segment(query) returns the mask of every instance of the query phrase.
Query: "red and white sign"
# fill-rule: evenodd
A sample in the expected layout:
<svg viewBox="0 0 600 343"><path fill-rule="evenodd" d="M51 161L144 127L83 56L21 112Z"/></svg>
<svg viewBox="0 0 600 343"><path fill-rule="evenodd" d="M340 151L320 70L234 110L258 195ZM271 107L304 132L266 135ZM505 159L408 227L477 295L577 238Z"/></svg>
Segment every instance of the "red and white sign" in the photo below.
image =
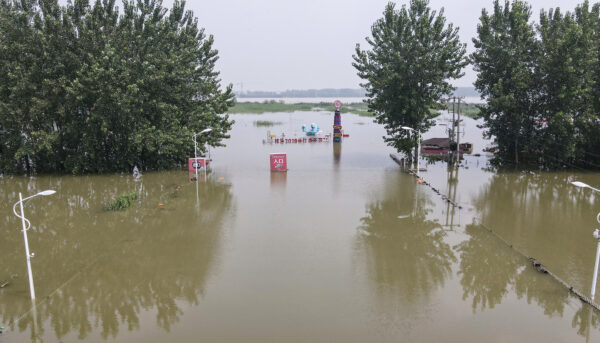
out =
<svg viewBox="0 0 600 343"><path fill-rule="evenodd" d="M270 156L270 165L271 171L287 171L287 157L285 153L271 153Z"/></svg>
<svg viewBox="0 0 600 343"><path fill-rule="evenodd" d="M207 160L206 158L189 158L188 161L188 170L190 171L194 171L198 170L198 171L202 170L206 168Z"/></svg>
<svg viewBox="0 0 600 343"><path fill-rule="evenodd" d="M339 100L335 100L334 102L334 106L337 110L338 109L342 106L342 102Z"/></svg>

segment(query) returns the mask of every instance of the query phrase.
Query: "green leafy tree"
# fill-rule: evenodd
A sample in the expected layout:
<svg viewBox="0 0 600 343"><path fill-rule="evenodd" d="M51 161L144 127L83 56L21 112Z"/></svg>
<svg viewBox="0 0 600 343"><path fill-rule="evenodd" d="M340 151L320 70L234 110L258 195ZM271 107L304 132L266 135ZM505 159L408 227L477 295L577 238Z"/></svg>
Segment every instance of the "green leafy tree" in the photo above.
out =
<svg viewBox="0 0 600 343"><path fill-rule="evenodd" d="M489 14L484 8L481 15L477 30L478 36L473 39L476 51L471 55L471 61L478 74L475 86L482 96L487 98L487 104L483 105L480 113L489 136L495 137L498 149L497 155L501 161L512 161L517 165L520 160L520 155L532 153L526 149L531 147L538 124L536 114L536 108L539 92L535 69L537 64L538 48L533 25L529 22L531 13L530 6L522 0L516 0L511 3L507 0L503 6L495 0L493 13Z"/></svg>
<svg viewBox="0 0 600 343"><path fill-rule="evenodd" d="M538 129L539 135L535 148L541 162L545 165L556 165L574 158L575 150L578 137L573 122L574 118L592 109L584 99L589 99L589 94L591 82L587 68L591 67L588 63L591 49L580 49L584 36L573 15L568 12L563 15L558 8L541 12L538 27L538 31L540 39L540 52L537 66L540 82L540 95Z"/></svg>
<svg viewBox="0 0 600 343"><path fill-rule="evenodd" d="M59 172L82 173L130 170L135 164L145 169L163 169L181 165L193 151L192 136L196 132L211 126L211 132L198 138L202 150L205 144L217 146L226 138L233 122L224 114L234 102L230 84L224 91L220 87L219 73L214 70L218 52L212 48L214 37L206 35L191 11L185 11L184 2L175 1L170 10L163 8L160 0L125 0L121 12L115 5L115 0L98 0L91 4L86 0L76 0L60 7L57 0L1 0L0 19L0 72L6 76L0 83L0 172Z"/></svg>
<svg viewBox="0 0 600 343"><path fill-rule="evenodd" d="M577 6L574 12L574 18L577 24L578 36L574 59L577 63L580 84L576 93L576 114L573 119L574 133L576 144L574 155L576 162L585 166L598 168L600 164L600 122L599 118L600 108L600 6L599 2L591 6L588 1L584 1L581 5Z"/></svg>
<svg viewBox="0 0 600 343"><path fill-rule="evenodd" d="M375 114L377 122L384 125L388 135L384 137L385 143L410 155L411 148L416 148L417 142L416 135L412 135L400 127L407 126L424 133L433 124L431 119L438 114L432 111L443 96L449 95L453 88L448 81L462 76L461 70L467 63L465 55L465 45L460 43L458 29L446 23L443 8L438 12L430 10L428 0L411 0L409 5L396 10L394 3L389 3L384 10L383 16L374 23L371 29L371 37L365 38L371 49L363 51L357 43L353 66L357 69L359 77L366 81L361 85L367 92L369 110Z"/></svg>

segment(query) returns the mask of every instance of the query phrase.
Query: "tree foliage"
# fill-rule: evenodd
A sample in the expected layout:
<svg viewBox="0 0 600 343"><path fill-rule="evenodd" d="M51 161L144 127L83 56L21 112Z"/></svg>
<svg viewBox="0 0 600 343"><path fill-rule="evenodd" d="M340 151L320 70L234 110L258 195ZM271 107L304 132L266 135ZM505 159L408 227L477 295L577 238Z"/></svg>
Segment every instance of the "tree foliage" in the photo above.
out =
<svg viewBox="0 0 600 343"><path fill-rule="evenodd" d="M597 4L591 8L587 0L572 12L562 13L559 8L541 12L538 25L532 22L529 4L521 0L505 1L503 6L496 0L492 14L483 9L478 28L478 37L473 39L476 50L470 57L478 74L475 86L488 101L480 110L488 135L495 138L497 146L497 162L551 166L567 165L574 166L584 165L589 167L600 162L600 154L592 153L600 148L598 112L600 108L598 98L600 94L598 56L600 44L600 12Z"/></svg>
<svg viewBox="0 0 600 343"><path fill-rule="evenodd" d="M233 124L224 113L233 103L231 85L222 91L215 67L218 52L212 48L213 37L206 35L191 11L186 11L184 2L176 0L170 10L163 8L160 0L124 0L122 10L115 6L115 0L98 0L92 4L85 0L78 0L61 7L56 0L0 0L0 96L0 171L16 173L25 172L55 172L84 173L130 170L135 164L144 169L162 169L180 165L193 149L192 134L208 127L214 128L209 134L199 136L200 148L206 144L219 146Z"/></svg>
<svg viewBox="0 0 600 343"><path fill-rule="evenodd" d="M353 66L357 69L359 77L366 81L361 85L367 92L369 110L375 114L377 122L384 125L387 135L384 140L399 151L410 153L411 148L418 146L416 136L400 127L407 126L424 133L432 124L432 119L436 114L429 110L435 108L442 96L450 94L453 88L448 81L462 76L461 70L467 63L465 56L465 45L460 43L458 29L446 23L443 8L438 12L430 10L428 0L411 0L409 5L396 10L395 4L390 2L386 7L382 17L372 25L371 34L366 40L371 49L363 51L357 43Z"/></svg>
<svg viewBox="0 0 600 343"><path fill-rule="evenodd" d="M535 94L539 91L534 87L538 84L534 78L534 71L536 64L537 47L534 28L529 22L531 14L530 8L524 1L514 1L511 7L508 3L504 8L495 0L494 5L494 11L491 15L484 9L480 18L480 24L477 29L478 37L473 39L476 50L471 56L475 69L478 73L475 86L488 101L487 105L482 107L481 114L485 121L489 135L496 137L500 156L507 158L512 156L517 164L519 157L518 153L523 145L528 147L535 129ZM500 117L504 120L495 120Z"/></svg>

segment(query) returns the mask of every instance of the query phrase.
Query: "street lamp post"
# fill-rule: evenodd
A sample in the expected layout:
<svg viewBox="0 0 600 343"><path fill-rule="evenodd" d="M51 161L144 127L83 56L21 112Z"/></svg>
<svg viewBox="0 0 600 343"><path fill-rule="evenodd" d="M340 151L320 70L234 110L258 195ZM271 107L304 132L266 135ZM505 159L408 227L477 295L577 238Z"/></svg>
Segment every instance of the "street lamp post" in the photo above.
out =
<svg viewBox="0 0 600 343"><path fill-rule="evenodd" d="M594 271L593 276L591 294L591 299L594 300L595 295L596 285L598 273L598 269L600 258L600 230L596 229L593 233L593 237L597 240L597 249L596 254ZM597 218L598 219L600 223L600 212Z"/></svg>
<svg viewBox="0 0 600 343"><path fill-rule="evenodd" d="M17 217L21 219L22 223L26 256L29 282L31 299L34 300L35 296L34 286L32 272L30 260L33 255L34 254L30 254L27 236L27 230L30 228L31 224L29 220L25 218L24 213L24 209L23 202L27 200L31 199L37 196L45 196L54 194L56 192L53 190L46 190L36 194L23 199L21 193L19 193L19 201L13 205L13 212ZM16 205L20 205L20 215L16 212Z"/></svg>
<svg viewBox="0 0 600 343"><path fill-rule="evenodd" d="M416 162L416 168L417 174L419 171L419 163L420 145L420 136L418 131L412 128L406 126L402 126L401 128L410 132L416 132L417 136L417 140L418 144L417 149L417 153L415 154Z"/></svg>
<svg viewBox="0 0 600 343"><path fill-rule="evenodd" d="M194 143L194 150L195 150L194 154L194 158L195 168L194 166L195 171L196 181L198 180L197 167L197 135L205 133L212 131L212 128L207 128L197 133L194 133L193 137Z"/></svg>
<svg viewBox="0 0 600 343"><path fill-rule="evenodd" d="M593 276L591 292L591 299L594 300L597 281L599 263L600 261L600 230L596 229L593 233L593 237L597 240L597 248ZM570 183L577 187L584 188L588 188L600 194L600 190L596 188L590 186L582 182L575 181ZM600 224L600 212L596 219Z"/></svg>

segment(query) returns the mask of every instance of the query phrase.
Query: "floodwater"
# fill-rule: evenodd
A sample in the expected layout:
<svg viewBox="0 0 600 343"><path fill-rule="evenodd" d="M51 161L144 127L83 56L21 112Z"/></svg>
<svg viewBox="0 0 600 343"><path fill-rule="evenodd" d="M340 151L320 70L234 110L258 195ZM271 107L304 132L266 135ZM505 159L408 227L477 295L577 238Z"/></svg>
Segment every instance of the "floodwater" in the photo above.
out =
<svg viewBox="0 0 600 343"><path fill-rule="evenodd" d="M599 186L600 174L583 172L491 172L485 155L465 157L459 168L449 170L443 162L427 163L421 175L431 186L419 184L388 157L392 150L381 141L385 130L366 118L344 113L341 125L350 136L341 144L325 143L263 144L268 129L272 134L301 137L300 125L314 122L329 132L334 116L324 111L231 116L236 122L226 147L211 149L212 170L197 183L189 181L188 171L146 173L137 181L131 175L0 177L1 283L8 282L0 291L0 325L5 326L0 342L200 342L482 342L597 342L600 338L600 316L551 277L532 268L526 257L534 257L575 289L589 295L596 245L591 232L600 225L595 220L600 200L588 191L573 187L567 182L577 180ZM30 195L46 189L57 190L54 195L32 199L24 210L33 227L28 231L36 296L35 307L30 301L21 223L11 212L20 192ZM121 212L104 212L103 207L120 193L135 191L140 196L131 208ZM268 154L287 152L289 172L269 173ZM484 143L474 121L466 118L464 141L475 142L475 152L480 152ZM425 138L444 135L444 125L437 125ZM256 120L279 122L273 127L256 126ZM447 198L459 205L453 208Z"/></svg>

